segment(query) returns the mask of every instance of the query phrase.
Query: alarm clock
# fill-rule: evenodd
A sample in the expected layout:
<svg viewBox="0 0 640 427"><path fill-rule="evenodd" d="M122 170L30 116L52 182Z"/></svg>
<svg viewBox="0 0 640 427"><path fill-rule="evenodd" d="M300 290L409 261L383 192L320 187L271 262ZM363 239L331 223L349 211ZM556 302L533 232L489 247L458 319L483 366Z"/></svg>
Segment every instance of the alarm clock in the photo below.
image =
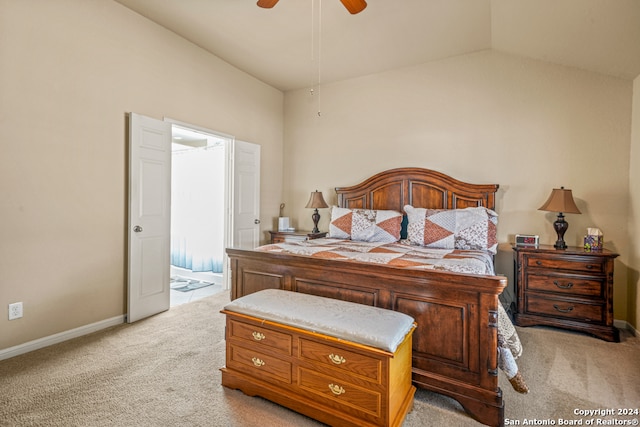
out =
<svg viewBox="0 0 640 427"><path fill-rule="evenodd" d="M516 245L529 246L537 246L539 242L539 236L537 235L518 234L515 236L516 240Z"/></svg>

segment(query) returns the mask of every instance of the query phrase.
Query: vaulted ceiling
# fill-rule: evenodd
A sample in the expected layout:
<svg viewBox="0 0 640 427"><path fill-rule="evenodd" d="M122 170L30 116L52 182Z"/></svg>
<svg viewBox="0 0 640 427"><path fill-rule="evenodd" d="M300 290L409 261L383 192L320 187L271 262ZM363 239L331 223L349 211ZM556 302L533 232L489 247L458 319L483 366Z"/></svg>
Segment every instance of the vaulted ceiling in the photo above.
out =
<svg viewBox="0 0 640 427"><path fill-rule="evenodd" d="M491 49L596 72L631 80L640 74L640 0L368 0L368 7L359 14L350 15L338 0L282 0L272 9L257 8L256 0L115 0L266 83L284 91L370 74L487 49Z"/></svg>

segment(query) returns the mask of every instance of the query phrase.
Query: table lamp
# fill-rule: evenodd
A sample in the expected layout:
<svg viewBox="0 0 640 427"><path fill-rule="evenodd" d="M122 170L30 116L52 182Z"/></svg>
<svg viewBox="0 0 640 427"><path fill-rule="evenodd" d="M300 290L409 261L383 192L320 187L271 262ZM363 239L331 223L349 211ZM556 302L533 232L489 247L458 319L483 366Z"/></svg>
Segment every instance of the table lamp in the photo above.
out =
<svg viewBox="0 0 640 427"><path fill-rule="evenodd" d="M553 189L551 194L548 199L539 209L540 210L552 212L558 212L558 216L554 223L554 227L558 238L554 246L557 249L566 249L567 247L563 237L568 227L568 223L565 221L563 213L581 213L573 199L571 190L562 188L558 189Z"/></svg>
<svg viewBox="0 0 640 427"><path fill-rule="evenodd" d="M320 221L320 216L318 212L318 208L327 208L328 206L323 197L322 193L316 190L317 191L312 192L309 200L305 208L313 208L314 212L312 215L312 219L314 223L314 227L311 233L319 233L318 225L319 219Z"/></svg>

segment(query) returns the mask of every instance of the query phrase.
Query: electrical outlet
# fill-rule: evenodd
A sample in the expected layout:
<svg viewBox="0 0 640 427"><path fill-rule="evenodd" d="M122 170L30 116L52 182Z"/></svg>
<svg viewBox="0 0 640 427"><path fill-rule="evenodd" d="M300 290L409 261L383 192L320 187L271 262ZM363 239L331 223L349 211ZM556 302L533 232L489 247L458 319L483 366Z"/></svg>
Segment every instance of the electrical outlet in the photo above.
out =
<svg viewBox="0 0 640 427"><path fill-rule="evenodd" d="M24 317L23 316L23 304L22 302L19 302L15 303L9 304L8 308L9 312L9 320L13 320Z"/></svg>

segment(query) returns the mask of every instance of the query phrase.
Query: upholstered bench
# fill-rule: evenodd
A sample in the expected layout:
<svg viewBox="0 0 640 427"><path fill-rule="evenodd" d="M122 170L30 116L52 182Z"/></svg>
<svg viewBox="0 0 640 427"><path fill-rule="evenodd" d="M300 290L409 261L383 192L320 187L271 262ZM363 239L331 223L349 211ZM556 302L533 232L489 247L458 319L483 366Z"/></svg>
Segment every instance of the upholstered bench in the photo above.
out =
<svg viewBox="0 0 640 427"><path fill-rule="evenodd" d="M251 396L257 395L330 425L343 426L399 426L412 406L415 389L411 383L412 332L415 328L414 320L410 316L397 312L359 304L299 293L271 289L254 293L235 300L221 310L226 316L226 366L222 368L222 385L240 390Z"/></svg>

